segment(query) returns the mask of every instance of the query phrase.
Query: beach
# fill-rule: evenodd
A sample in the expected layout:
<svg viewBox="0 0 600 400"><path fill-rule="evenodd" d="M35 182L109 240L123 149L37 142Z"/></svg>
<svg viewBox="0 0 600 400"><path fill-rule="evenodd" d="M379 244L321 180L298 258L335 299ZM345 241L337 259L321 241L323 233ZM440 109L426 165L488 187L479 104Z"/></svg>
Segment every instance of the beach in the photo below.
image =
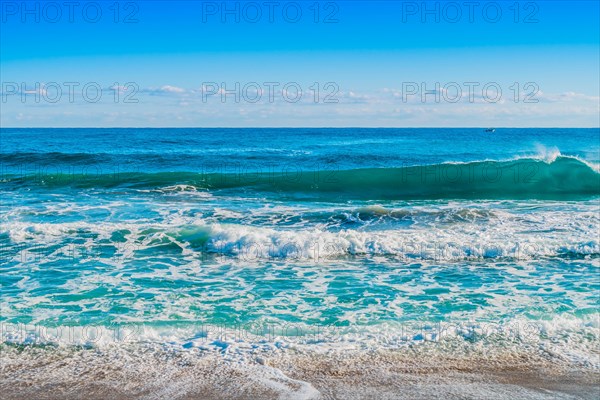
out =
<svg viewBox="0 0 600 400"><path fill-rule="evenodd" d="M91 399L258 399L419 399L444 398L483 399L487 398L510 399L594 399L598 396L600 375L596 371L558 366L546 357L527 354L514 354L509 358L500 359L482 354L463 359L437 357L429 351L379 352L351 355L343 353L333 354L255 356L255 360L245 363L225 359L219 354L189 354L165 352L122 351L71 350L56 354L50 359L40 355L49 350L39 349L17 350L23 352L18 356L4 349L1 387L5 399L35 398L40 399L75 399L84 397Z"/></svg>
<svg viewBox="0 0 600 400"><path fill-rule="evenodd" d="M321 400L450 399L551 400L600 399L600 1L594 1L245 1L14 1L0 1L0 400Z"/></svg>

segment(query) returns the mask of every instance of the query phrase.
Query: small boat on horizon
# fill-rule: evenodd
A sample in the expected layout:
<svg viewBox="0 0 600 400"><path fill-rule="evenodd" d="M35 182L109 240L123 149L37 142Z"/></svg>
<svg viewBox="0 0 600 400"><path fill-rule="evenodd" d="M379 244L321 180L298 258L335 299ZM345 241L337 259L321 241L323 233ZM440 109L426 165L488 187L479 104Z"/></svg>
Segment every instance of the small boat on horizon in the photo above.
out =
<svg viewBox="0 0 600 400"><path fill-rule="evenodd" d="M495 132L495 128L488 128L484 131L489 133L493 133Z"/></svg>

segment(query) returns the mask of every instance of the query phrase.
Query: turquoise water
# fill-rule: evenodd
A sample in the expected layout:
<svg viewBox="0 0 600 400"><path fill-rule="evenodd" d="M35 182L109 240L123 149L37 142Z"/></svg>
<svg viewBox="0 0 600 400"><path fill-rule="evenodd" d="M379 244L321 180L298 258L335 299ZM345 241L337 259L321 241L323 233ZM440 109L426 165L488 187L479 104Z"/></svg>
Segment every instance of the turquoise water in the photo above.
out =
<svg viewBox="0 0 600 400"><path fill-rule="evenodd" d="M495 333L519 346L523 337L557 347L561 356L597 365L598 313L600 302L600 173L600 133L598 129L498 129L493 135L478 129L1 129L1 314L3 341L21 343L54 341L79 344L126 340L154 341L184 347L222 346L241 340L248 344L284 341L309 346L327 346L347 342L378 348L439 339L445 335L469 341Z"/></svg>

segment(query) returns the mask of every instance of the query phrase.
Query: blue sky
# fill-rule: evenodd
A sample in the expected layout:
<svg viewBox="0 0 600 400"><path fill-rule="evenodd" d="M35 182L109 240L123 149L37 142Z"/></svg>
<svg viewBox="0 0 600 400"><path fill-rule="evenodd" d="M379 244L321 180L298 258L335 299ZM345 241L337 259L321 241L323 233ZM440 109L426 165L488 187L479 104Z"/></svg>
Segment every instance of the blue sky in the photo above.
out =
<svg viewBox="0 0 600 400"><path fill-rule="evenodd" d="M70 7L64 2L13 2L1 0L0 46L2 83L1 126L37 126L371 126L422 127L439 126L599 126L600 12L598 1L476 2L251 1L229 2L173 1L108 1L81 1Z"/></svg>

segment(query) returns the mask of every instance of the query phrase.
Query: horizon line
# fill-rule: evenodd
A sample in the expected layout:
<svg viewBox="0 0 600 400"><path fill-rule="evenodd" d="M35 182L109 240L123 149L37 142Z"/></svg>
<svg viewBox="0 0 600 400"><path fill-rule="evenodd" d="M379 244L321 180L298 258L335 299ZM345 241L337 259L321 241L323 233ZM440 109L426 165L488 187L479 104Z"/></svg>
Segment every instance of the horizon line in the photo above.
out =
<svg viewBox="0 0 600 400"><path fill-rule="evenodd" d="M26 127L18 126L0 126L0 130L3 129L491 129L583 129L600 129L600 126L585 126L581 127L571 126L554 126L550 127L536 126L531 127L509 126L491 127L493 126L469 126L457 127L449 126L445 127L433 126L415 126L403 127L375 126L371 127L349 126L319 126L321 127L309 126L304 127L300 126L287 127L285 126L255 126L236 127L200 126L191 126L187 127L177 126L136 126L132 127L124 126L108 126L104 127L100 126L86 126L82 127L74 126L67 127L61 126L56 127L52 126L37 127L33 126Z"/></svg>

